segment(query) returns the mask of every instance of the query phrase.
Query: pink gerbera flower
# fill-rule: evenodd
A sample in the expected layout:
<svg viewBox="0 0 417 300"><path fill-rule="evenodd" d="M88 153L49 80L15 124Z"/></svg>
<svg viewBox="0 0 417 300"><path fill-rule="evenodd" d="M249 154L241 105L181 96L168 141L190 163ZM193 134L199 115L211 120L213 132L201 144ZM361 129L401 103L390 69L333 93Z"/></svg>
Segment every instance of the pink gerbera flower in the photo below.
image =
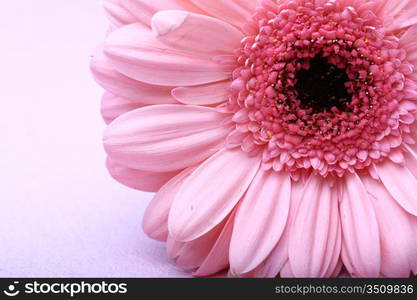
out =
<svg viewBox="0 0 417 300"><path fill-rule="evenodd" d="M93 57L92 68L95 78L106 90L102 104L102 113L108 125L104 137L104 145L109 157L108 168L114 178L132 188L157 193L147 209L143 223L144 230L150 237L167 242L168 255L181 267L193 271L195 276L207 276L228 268L231 276L282 277L337 277L343 266L350 275L358 277L393 276L407 277L417 273L417 24L417 1L411 0L143 0L109 0L104 2L112 25L101 52Z"/></svg>

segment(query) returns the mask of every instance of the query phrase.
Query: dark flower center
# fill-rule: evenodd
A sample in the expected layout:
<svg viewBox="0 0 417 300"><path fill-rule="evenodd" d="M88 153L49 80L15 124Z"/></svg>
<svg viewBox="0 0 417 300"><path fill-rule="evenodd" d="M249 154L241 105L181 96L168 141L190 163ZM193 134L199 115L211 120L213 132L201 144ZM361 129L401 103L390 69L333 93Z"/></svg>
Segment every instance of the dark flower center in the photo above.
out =
<svg viewBox="0 0 417 300"><path fill-rule="evenodd" d="M344 84L349 81L346 71L328 63L327 59L319 56L317 56L310 60L310 67L308 70L304 69L299 70L296 75L297 82L295 86L302 108L307 109L311 108L316 113L329 111L332 107L336 107L341 111L346 111L346 106L351 100L351 96L348 92Z"/></svg>

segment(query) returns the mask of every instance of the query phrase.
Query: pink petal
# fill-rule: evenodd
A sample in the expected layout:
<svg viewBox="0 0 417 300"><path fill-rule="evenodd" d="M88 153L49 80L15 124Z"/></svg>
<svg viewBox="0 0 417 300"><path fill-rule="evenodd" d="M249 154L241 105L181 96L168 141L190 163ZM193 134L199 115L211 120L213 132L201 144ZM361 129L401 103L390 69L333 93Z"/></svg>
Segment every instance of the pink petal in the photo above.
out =
<svg viewBox="0 0 417 300"><path fill-rule="evenodd" d="M292 270L295 276L300 277L324 277L332 261L333 263L330 273L332 273L336 265L339 258L341 245L338 200L335 188L331 188L328 181L319 175L312 174L306 184L298 206L290 234L289 251L289 258Z"/></svg>
<svg viewBox="0 0 417 300"><path fill-rule="evenodd" d="M276 277L288 260L288 245L290 237L291 224L292 224L295 217L296 208L298 207L300 197L301 197L304 185L301 181L297 182L293 181L291 183L291 197L289 214L284 231L281 236L281 238L267 258L255 269L249 273L245 274L245 277L264 277L271 278Z"/></svg>
<svg viewBox="0 0 417 300"><path fill-rule="evenodd" d="M152 16L156 13L161 10L170 10L175 9L182 10L186 10L198 12L198 11L194 5L190 4L188 0L169 0L171 1L163 0L119 0L122 5L127 9L139 20L146 24L150 25Z"/></svg>
<svg viewBox="0 0 417 300"><path fill-rule="evenodd" d="M244 24L250 19L252 13L254 13L258 1L254 0L215 0L217 1L209 0L192 0L192 2L198 7L212 15L239 28L243 28Z"/></svg>
<svg viewBox="0 0 417 300"><path fill-rule="evenodd" d="M390 161L385 162L377 165L376 167L380 178L382 182L387 189L393 197L406 211L415 216L417 216L417 200L415 196L417 188L417 179L413 175L408 168L401 166Z"/></svg>
<svg viewBox="0 0 417 300"><path fill-rule="evenodd" d="M120 0L104 0L103 5L104 8L111 23L117 27L120 27L129 24L137 22L137 19L125 8L120 4Z"/></svg>
<svg viewBox="0 0 417 300"><path fill-rule="evenodd" d="M178 170L195 164L210 156L223 146L226 136L230 131L229 126L224 124L228 114L218 113L215 109L206 107L168 104L144 107L127 113L112 122L107 128L104 135L104 147L111 158L128 167L155 172L162 172Z"/></svg>
<svg viewBox="0 0 417 300"><path fill-rule="evenodd" d="M186 87L179 87L172 90L172 94L175 99L180 102L184 104L203 105L209 105L221 103L227 101L229 92L230 81L223 81L222 82L214 83L200 86Z"/></svg>
<svg viewBox="0 0 417 300"><path fill-rule="evenodd" d="M291 261L287 261L284 265L280 273L280 277L283 278L294 278L295 276L292 270L292 268L290 262Z"/></svg>
<svg viewBox="0 0 417 300"><path fill-rule="evenodd" d="M257 267L271 252L279 240L286 225L290 205L291 191L291 180L288 174L271 171L267 171L259 170L245 195L237 212L230 248L230 262L231 272L238 275L249 272Z"/></svg>
<svg viewBox="0 0 417 300"><path fill-rule="evenodd" d="M414 0L391 0L389 1L380 1L380 6L381 14L384 16L394 16L399 14L409 2Z"/></svg>
<svg viewBox="0 0 417 300"><path fill-rule="evenodd" d="M417 33L417 25L414 25L406 30L399 40L401 45L405 47L408 45L416 42L415 37L415 36Z"/></svg>
<svg viewBox="0 0 417 300"><path fill-rule="evenodd" d="M413 175L413 176L417 178L417 153L415 149L415 145L413 148L411 145L403 144L403 146L406 151L404 151L404 156L406 160L405 164L406 166Z"/></svg>
<svg viewBox="0 0 417 300"><path fill-rule="evenodd" d="M202 277L211 275L221 271L225 269L229 264L229 250L233 227L235 216L235 210L233 210L231 214L227 219L227 221L223 228L223 229L209 253L198 269L192 274L195 276Z"/></svg>
<svg viewBox="0 0 417 300"><path fill-rule="evenodd" d="M183 269L189 270L193 270L199 268L201 264L202 264L219 237L219 236L223 229L227 220L225 220L219 224L211 230L197 239L184 243L184 244L176 261L177 266Z"/></svg>
<svg viewBox="0 0 417 300"><path fill-rule="evenodd" d="M388 31L398 31L407 27L415 25L417 22L417 18L416 13L417 9L417 5L416 1L412 0L392 0L388 1L381 1L382 5L381 13L384 17L385 21L385 26Z"/></svg>
<svg viewBox="0 0 417 300"><path fill-rule="evenodd" d="M403 49L407 51L407 61L411 63L416 67L417 67L417 42L415 38L417 34L417 25L413 25L402 35L400 39L400 43ZM412 105L415 105L415 102L411 102ZM412 90L412 93L415 93L415 90ZM399 104L401 104L405 101L403 101ZM412 96L414 99L415 97Z"/></svg>
<svg viewBox="0 0 417 300"><path fill-rule="evenodd" d="M177 174L177 172L158 173L132 169L124 167L116 162L112 161L111 159L107 159L106 164L110 174L113 178L122 184L127 186L131 188L147 192L155 192L159 190L164 184Z"/></svg>
<svg viewBox="0 0 417 300"><path fill-rule="evenodd" d="M152 27L159 40L175 49L213 55L233 54L234 50L240 48L243 34L234 27L229 24L217 19L207 16L184 11L164 10L155 14L152 19Z"/></svg>
<svg viewBox="0 0 417 300"><path fill-rule="evenodd" d="M135 109L145 106L145 104L139 103L123 97L116 96L106 91L103 95L101 105L101 113L104 121L108 124L115 119L121 115Z"/></svg>
<svg viewBox="0 0 417 300"><path fill-rule="evenodd" d="M340 258L337 262L334 272L330 274L326 277L335 278L341 277L340 276L340 274L343 267L343 263L341 259Z"/></svg>
<svg viewBox="0 0 417 300"><path fill-rule="evenodd" d="M230 66L223 66L211 60L206 54L193 51L184 51L184 49L177 49L160 41L161 38L157 39L154 34L142 29L138 24L131 24L118 29L113 32L108 36L105 47L105 52L110 59L116 70L133 79L155 85L172 86L184 86L199 85L229 79L233 68Z"/></svg>
<svg viewBox="0 0 417 300"><path fill-rule="evenodd" d="M268 257L264 261L253 270L245 274L244 273L244 277L260 278L273 278L277 276L277 275L282 269L285 264L288 260L288 250L289 234L287 230L282 234L281 238L279 241L275 246Z"/></svg>
<svg viewBox="0 0 417 300"><path fill-rule="evenodd" d="M347 269L352 276L357 277L374 277L378 276L380 272L381 256L380 249L379 230L374 208L371 200L361 180L356 173L346 175L344 179L342 195L340 207L340 214L343 234L342 255L342 259Z"/></svg>
<svg viewBox="0 0 417 300"><path fill-rule="evenodd" d="M381 183L370 178L362 178L363 182L368 192L372 195L371 199L374 205L379 226L381 241L381 275L388 277L409 277L411 269L409 262L410 258L417 258L416 256L411 256L412 252L416 253L416 239L409 220L412 216L407 214L395 201Z"/></svg>
<svg viewBox="0 0 417 300"><path fill-rule="evenodd" d="M149 236L154 239L162 241L166 240L168 236L168 228L167 224L169 211L174 198L184 180L193 172L195 168L187 168L164 184L159 190L148 205L144 215L142 224L144 232Z"/></svg>
<svg viewBox="0 0 417 300"><path fill-rule="evenodd" d="M167 240L167 244L166 249L168 257L173 260L176 261L180 254L182 249L185 244L185 243L177 241L170 236L168 236Z"/></svg>
<svg viewBox="0 0 417 300"><path fill-rule="evenodd" d="M102 52L97 52L91 60L91 70L97 82L105 89L115 95L123 97L141 103L150 104L177 103L171 95L172 87L165 87L147 84L132 79L123 75L117 71L115 69L111 64L108 58L104 56Z"/></svg>
<svg viewBox="0 0 417 300"><path fill-rule="evenodd" d="M342 233L340 221L340 213L335 217L338 218L338 222L339 226L337 230L333 231L332 237L335 241L329 240L328 246L333 246L332 249L334 251L328 250L330 254L329 254L326 260L325 264L328 265L327 269L323 276L324 277L337 277L341 270L343 264L341 260L342 238ZM334 194L338 192L335 188L333 191ZM339 195L333 195L334 199Z"/></svg>
<svg viewBox="0 0 417 300"><path fill-rule="evenodd" d="M198 237L209 231L223 220L231 211L243 195L253 179L260 165L260 157L248 157L247 154L239 150L221 150L197 168L181 187L176 197L170 212L168 224L170 233L176 240L183 241L189 241Z"/></svg>

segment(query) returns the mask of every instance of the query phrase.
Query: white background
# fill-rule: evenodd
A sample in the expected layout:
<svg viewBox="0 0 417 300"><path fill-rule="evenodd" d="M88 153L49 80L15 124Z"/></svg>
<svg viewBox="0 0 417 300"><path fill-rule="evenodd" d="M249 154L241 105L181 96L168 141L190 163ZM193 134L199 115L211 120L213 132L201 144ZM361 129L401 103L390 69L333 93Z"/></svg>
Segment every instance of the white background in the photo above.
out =
<svg viewBox="0 0 417 300"><path fill-rule="evenodd" d="M0 12L0 105L0 276L69 277L153 277L188 276L176 268L166 257L164 244L148 239L141 230L141 221L145 207L152 195L128 189L111 179L104 167L105 155L100 142L104 125L99 112L101 89L92 79L89 69L90 54L102 40L107 28L107 22L99 0L2 0Z"/></svg>

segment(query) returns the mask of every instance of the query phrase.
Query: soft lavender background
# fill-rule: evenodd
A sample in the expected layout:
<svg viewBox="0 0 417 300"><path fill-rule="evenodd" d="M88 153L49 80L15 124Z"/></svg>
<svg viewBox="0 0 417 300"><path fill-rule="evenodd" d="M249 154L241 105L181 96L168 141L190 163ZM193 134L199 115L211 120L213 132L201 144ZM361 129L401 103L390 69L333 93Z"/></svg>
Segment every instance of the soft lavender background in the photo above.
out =
<svg viewBox="0 0 417 300"><path fill-rule="evenodd" d="M107 27L100 0L3 0L0 8L0 85L1 89L0 146L0 276L68 277L178 277L187 275L174 267L166 257L164 244L150 240L143 233L140 226L144 210L152 195L130 190L111 180L104 167L105 156L101 144L101 137L104 126L99 113L99 100L102 89L96 85L89 72L89 57L95 47L102 39Z"/></svg>

